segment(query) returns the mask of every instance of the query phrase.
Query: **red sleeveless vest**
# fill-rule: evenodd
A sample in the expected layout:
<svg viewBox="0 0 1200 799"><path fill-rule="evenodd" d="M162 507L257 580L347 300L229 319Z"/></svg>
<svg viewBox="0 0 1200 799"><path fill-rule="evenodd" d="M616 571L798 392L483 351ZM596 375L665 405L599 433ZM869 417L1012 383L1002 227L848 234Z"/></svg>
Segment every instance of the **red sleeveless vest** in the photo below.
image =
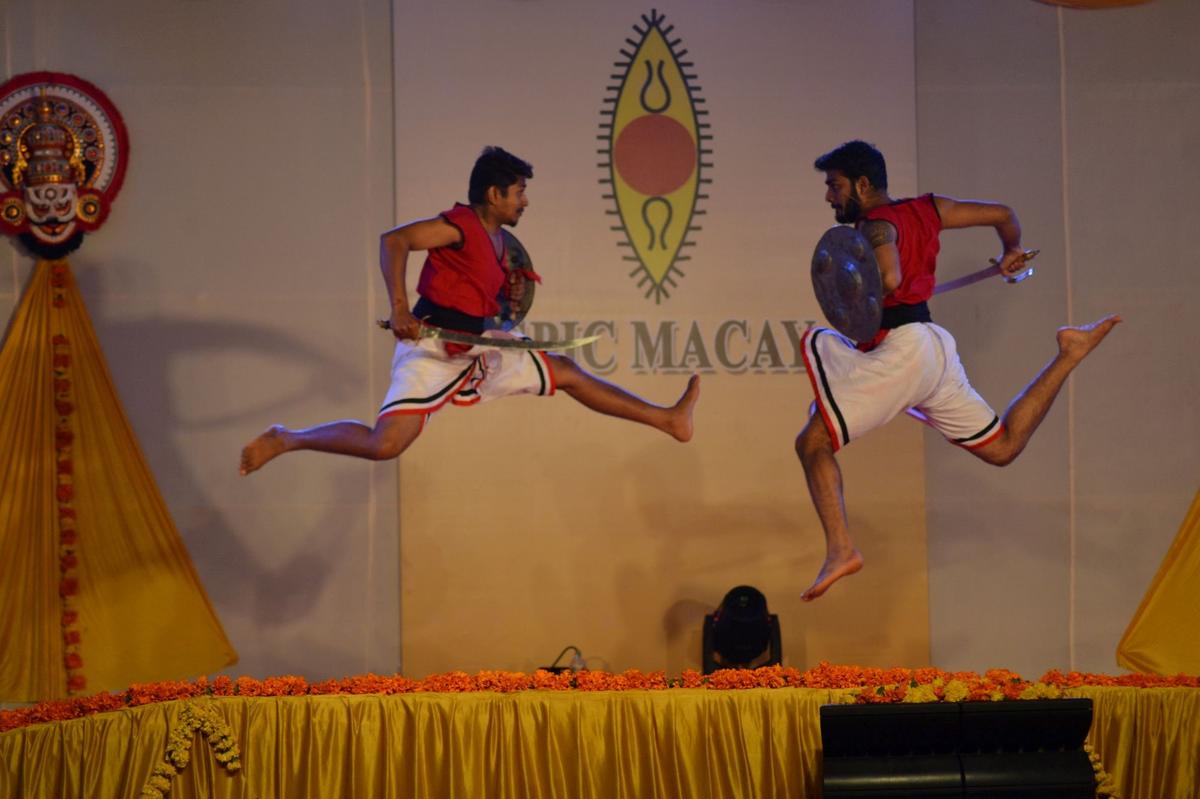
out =
<svg viewBox="0 0 1200 799"><path fill-rule="evenodd" d="M436 248L429 251L418 281L417 293L435 304L474 316L485 317L498 313L499 307L496 299L504 283L503 252L497 257L492 241L479 218L468 205L457 203L453 208L441 214L442 218L460 230L463 242L458 246Z"/></svg>

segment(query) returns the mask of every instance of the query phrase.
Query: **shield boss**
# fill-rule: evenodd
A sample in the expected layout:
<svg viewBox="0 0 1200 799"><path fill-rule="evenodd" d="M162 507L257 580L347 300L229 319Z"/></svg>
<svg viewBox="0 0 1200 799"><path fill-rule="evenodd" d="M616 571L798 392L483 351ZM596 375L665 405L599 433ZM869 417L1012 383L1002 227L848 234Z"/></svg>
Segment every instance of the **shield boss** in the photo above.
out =
<svg viewBox="0 0 1200 799"><path fill-rule="evenodd" d="M525 288L523 296L517 304L511 303L507 296L506 287L502 287L496 299L500 307L499 313L485 321L485 329L499 329L507 331L519 325L533 305L536 283L534 279L522 274L518 279L524 282ZM530 256L518 239L507 229L502 229L506 252L506 268L509 273L519 270L528 270L528 274L534 273Z"/></svg>
<svg viewBox="0 0 1200 799"><path fill-rule="evenodd" d="M861 234L852 226L838 225L827 230L816 246L812 260L812 278L815 295L828 322L837 330L856 342L870 341L879 330L882 312L882 284L872 248Z"/></svg>

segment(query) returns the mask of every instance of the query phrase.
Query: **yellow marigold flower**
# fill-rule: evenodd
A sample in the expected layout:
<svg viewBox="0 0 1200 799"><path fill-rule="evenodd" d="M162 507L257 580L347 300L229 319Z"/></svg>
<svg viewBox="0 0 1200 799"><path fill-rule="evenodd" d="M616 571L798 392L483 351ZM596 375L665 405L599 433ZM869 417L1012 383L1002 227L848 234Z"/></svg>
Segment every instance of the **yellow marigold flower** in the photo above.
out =
<svg viewBox="0 0 1200 799"><path fill-rule="evenodd" d="M932 685L921 685L909 689L902 700L905 703L923 703L938 702L936 691Z"/></svg>
<svg viewBox="0 0 1200 799"><path fill-rule="evenodd" d="M962 702L968 697L970 690L967 684L961 680L953 679L945 684L944 698L947 702Z"/></svg>
<svg viewBox="0 0 1200 799"><path fill-rule="evenodd" d="M1061 694L1061 690L1055 686L1043 683L1032 683L1025 688L1021 693L1019 699L1031 699L1058 698Z"/></svg>

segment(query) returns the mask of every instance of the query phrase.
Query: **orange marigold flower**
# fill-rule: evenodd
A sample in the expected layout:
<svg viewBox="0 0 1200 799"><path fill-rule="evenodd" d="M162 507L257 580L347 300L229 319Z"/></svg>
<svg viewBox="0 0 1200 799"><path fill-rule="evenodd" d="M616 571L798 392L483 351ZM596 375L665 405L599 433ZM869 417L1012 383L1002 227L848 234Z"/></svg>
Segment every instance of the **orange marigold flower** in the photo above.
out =
<svg viewBox="0 0 1200 799"><path fill-rule="evenodd" d="M52 344L57 345L69 345L69 340L65 335L61 334L55 334L52 338Z"/></svg>
<svg viewBox="0 0 1200 799"><path fill-rule="evenodd" d="M60 570L64 572L74 569L78 566L78 560L76 555L72 553L68 553L60 556Z"/></svg>
<svg viewBox="0 0 1200 799"><path fill-rule="evenodd" d="M72 670L80 669L83 665L83 658L77 653L68 653L64 658L64 663L67 669Z"/></svg>
<svg viewBox="0 0 1200 799"><path fill-rule="evenodd" d="M333 679L326 680L310 684L309 689L310 694L317 695L326 695L339 693L338 681Z"/></svg>
<svg viewBox="0 0 1200 799"><path fill-rule="evenodd" d="M65 597L76 595L78 591L78 580L71 578L60 580L59 592L60 596Z"/></svg>
<svg viewBox="0 0 1200 799"><path fill-rule="evenodd" d="M64 529L60 534L60 543L65 546L72 546L76 544L78 539L77 531L73 529Z"/></svg>
<svg viewBox="0 0 1200 799"><path fill-rule="evenodd" d="M67 689L71 692L79 692L85 689L87 684L86 678L82 675L71 675L67 681Z"/></svg>
<svg viewBox="0 0 1200 799"><path fill-rule="evenodd" d="M610 675L604 672L584 669L575 673L574 678L575 687L579 690L586 691L598 691L611 690L611 684Z"/></svg>
<svg viewBox="0 0 1200 799"><path fill-rule="evenodd" d="M574 673L569 670L556 673L541 669L537 669L532 677L533 687L540 690L553 690L557 691L568 690L572 687Z"/></svg>
<svg viewBox="0 0 1200 799"><path fill-rule="evenodd" d="M234 682L235 690L235 695L248 696L258 696L263 695L262 685L259 681L249 677L242 676L237 678Z"/></svg>
<svg viewBox="0 0 1200 799"><path fill-rule="evenodd" d="M235 692L235 686L233 680L229 676L221 675L214 679L209 687L209 693L214 696L232 696Z"/></svg>
<svg viewBox="0 0 1200 799"><path fill-rule="evenodd" d="M455 693L475 690L473 679L466 672L456 671L445 674L428 676L419 681L417 691L432 692L442 692Z"/></svg>
<svg viewBox="0 0 1200 799"><path fill-rule="evenodd" d="M64 369L70 366L71 360L69 354L64 353L54 354L52 362L54 368Z"/></svg>
<svg viewBox="0 0 1200 799"><path fill-rule="evenodd" d="M78 620L78 612L74 610L68 610L63 612L61 620L62 626L69 626L75 624Z"/></svg>
<svg viewBox="0 0 1200 799"><path fill-rule="evenodd" d="M738 690L757 687L753 671L741 669L720 669L708 675L708 687L714 689L734 689Z"/></svg>
<svg viewBox="0 0 1200 799"><path fill-rule="evenodd" d="M65 484L57 486L56 495L59 502L68 502L72 500L74 495L73 485Z"/></svg>
<svg viewBox="0 0 1200 799"><path fill-rule="evenodd" d="M81 633L76 630L69 630L64 635L64 642L68 645L77 645L81 643Z"/></svg>
<svg viewBox="0 0 1200 799"><path fill-rule="evenodd" d="M308 693L308 684L303 678L296 676L271 677L263 681L262 686L263 695L271 696L304 695Z"/></svg>

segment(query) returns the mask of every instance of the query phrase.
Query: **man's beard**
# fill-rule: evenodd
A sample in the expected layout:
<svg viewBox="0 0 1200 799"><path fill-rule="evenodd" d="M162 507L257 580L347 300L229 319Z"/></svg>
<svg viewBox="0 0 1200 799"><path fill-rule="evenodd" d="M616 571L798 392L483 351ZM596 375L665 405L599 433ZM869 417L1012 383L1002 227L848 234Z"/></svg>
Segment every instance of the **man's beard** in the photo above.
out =
<svg viewBox="0 0 1200 799"><path fill-rule="evenodd" d="M857 222L861 216L862 212L861 198L859 196L856 189L852 187L850 194L842 208L835 210L835 219L838 223L845 224L853 224Z"/></svg>

